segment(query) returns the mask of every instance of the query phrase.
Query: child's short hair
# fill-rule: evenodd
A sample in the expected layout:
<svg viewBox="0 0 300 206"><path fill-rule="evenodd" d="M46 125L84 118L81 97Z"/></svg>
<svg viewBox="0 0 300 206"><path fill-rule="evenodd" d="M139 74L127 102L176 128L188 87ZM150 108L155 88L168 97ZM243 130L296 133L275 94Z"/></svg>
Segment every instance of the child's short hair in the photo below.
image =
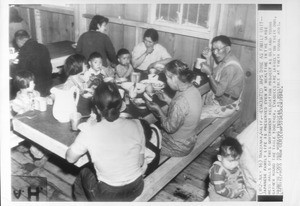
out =
<svg viewBox="0 0 300 206"><path fill-rule="evenodd" d="M83 64L86 64L86 60L84 56L79 54L75 54L70 56L66 59L64 66L64 70L66 77L69 77L71 75L75 75L82 72L83 70Z"/></svg>
<svg viewBox="0 0 300 206"><path fill-rule="evenodd" d="M31 72L27 70L22 70L18 72L17 73L15 76L13 81L15 85L18 89L24 89L29 87L30 82L35 80L34 74Z"/></svg>
<svg viewBox="0 0 300 206"><path fill-rule="evenodd" d="M91 61L96 58L101 58L102 60L102 55L98 52L95 52L91 53L88 59L88 62Z"/></svg>
<svg viewBox="0 0 300 206"><path fill-rule="evenodd" d="M230 156L234 158L241 156L242 152L242 146L238 141L237 139L231 137L227 137L222 142L219 149L219 155L223 156L225 157Z"/></svg>
<svg viewBox="0 0 300 206"><path fill-rule="evenodd" d="M130 54L130 53L127 49L123 48L121 48L117 53L117 58L120 58L120 56L126 54Z"/></svg>

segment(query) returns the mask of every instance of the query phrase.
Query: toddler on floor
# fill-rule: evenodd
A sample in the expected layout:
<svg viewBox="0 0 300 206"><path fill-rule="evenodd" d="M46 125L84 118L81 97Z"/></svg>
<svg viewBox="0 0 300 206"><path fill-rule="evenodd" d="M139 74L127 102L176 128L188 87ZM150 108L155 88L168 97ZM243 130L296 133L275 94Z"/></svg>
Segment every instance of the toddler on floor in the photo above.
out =
<svg viewBox="0 0 300 206"><path fill-rule="evenodd" d="M242 154L242 147L240 143L236 139L228 137L221 144L219 150L219 154L217 155L218 161L214 162L212 167L210 168L209 173L210 182L209 185L209 197L210 201L250 201L251 197L246 188L244 181L243 174L239 166L239 160Z"/></svg>

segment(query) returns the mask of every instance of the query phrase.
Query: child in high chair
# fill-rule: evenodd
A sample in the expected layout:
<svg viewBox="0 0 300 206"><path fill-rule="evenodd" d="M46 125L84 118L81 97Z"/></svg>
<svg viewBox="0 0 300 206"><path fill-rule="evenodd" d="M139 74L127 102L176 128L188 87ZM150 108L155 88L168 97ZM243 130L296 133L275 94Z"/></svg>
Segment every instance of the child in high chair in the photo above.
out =
<svg viewBox="0 0 300 206"><path fill-rule="evenodd" d="M219 150L219 154L217 155L218 161L214 162L212 167L210 168L209 173L210 182L209 185L209 197L210 201L250 201L251 199L246 189L244 181L243 174L239 166L239 160L242 153L242 147L240 143L236 139L228 137L221 144Z"/></svg>
<svg viewBox="0 0 300 206"><path fill-rule="evenodd" d="M126 49L122 48L117 52L117 56L119 64L116 67L116 74L118 78L128 78L131 74L133 72L133 68L130 62L131 62L131 57L130 52Z"/></svg>
<svg viewBox="0 0 300 206"><path fill-rule="evenodd" d="M11 107L13 111L17 114L22 114L28 111L36 109L36 104L37 98L41 97L38 91L34 90L35 85L34 80L35 79L33 73L27 70L22 70L17 73L14 78L14 83L19 90L16 95L15 99L10 102ZM33 156L36 160L40 160L45 157L44 153L34 146L30 146L30 151Z"/></svg>

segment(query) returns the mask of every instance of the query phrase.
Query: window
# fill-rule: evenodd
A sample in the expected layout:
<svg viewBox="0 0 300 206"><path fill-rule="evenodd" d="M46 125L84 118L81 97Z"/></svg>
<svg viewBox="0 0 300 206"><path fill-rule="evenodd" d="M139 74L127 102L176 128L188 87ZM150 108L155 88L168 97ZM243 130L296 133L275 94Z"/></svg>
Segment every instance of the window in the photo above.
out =
<svg viewBox="0 0 300 206"><path fill-rule="evenodd" d="M215 22L216 11L217 5L211 4L156 4L151 6L150 13L150 17L149 21L153 24L167 26L177 28L181 28L186 30L195 31L206 33L209 33L211 29Z"/></svg>

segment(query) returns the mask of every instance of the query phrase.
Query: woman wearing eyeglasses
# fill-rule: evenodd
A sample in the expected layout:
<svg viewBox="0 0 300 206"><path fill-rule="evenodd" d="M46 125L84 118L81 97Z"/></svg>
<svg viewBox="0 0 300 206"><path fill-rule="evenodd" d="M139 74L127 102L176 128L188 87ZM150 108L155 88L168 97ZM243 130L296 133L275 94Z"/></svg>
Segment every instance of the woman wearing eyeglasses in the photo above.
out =
<svg viewBox="0 0 300 206"><path fill-rule="evenodd" d="M232 54L231 49L231 41L227 36L221 35L213 38L212 43L212 49L205 49L202 54L207 60L207 63L202 63L201 71L205 73L208 76L211 88L210 94L208 93L202 113L201 119L212 117L223 117L230 116L234 111L239 109L239 105L241 101L241 97L244 85L244 72L242 67L238 59ZM217 66L213 67L213 62L216 62Z"/></svg>
<svg viewBox="0 0 300 206"><path fill-rule="evenodd" d="M158 43L159 37L158 32L154 29L150 28L145 31L143 38L143 42L140 43L134 47L132 54L132 59L133 67L139 71L143 73L147 73L150 68L156 67L157 64L162 64L164 65L170 61L171 61L171 57L167 50L160 44Z"/></svg>

